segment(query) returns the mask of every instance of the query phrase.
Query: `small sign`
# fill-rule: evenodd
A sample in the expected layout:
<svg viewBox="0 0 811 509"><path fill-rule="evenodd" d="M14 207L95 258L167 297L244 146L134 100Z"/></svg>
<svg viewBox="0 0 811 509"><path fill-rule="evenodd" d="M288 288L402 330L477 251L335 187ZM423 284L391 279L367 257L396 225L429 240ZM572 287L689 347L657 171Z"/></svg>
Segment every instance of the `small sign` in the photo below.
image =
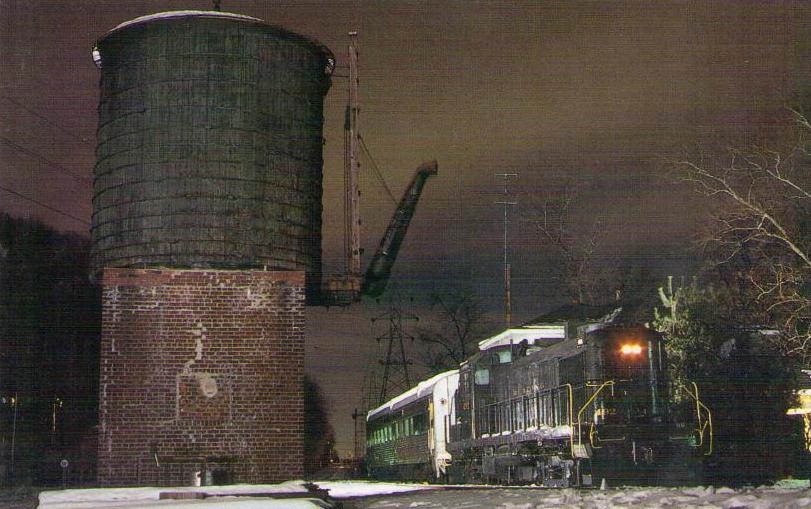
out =
<svg viewBox="0 0 811 509"><path fill-rule="evenodd" d="M64 469L68 468L69 464L69 463L67 459L63 459L60 461L60 465L62 469Z"/></svg>

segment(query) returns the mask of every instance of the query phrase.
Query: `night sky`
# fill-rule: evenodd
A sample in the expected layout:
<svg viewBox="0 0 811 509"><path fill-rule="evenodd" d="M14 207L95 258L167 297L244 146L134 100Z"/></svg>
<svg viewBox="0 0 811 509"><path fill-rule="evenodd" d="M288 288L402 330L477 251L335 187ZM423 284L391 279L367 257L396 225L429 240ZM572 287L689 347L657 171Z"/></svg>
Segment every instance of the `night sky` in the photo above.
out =
<svg viewBox="0 0 811 509"><path fill-rule="evenodd" d="M662 174L663 159L697 148L757 143L807 91L810 76L811 8L802 2L638 2L319 1L275 2L223 0L223 10L254 16L318 39L334 52L344 66L348 31L359 31L361 91L361 133L384 177L398 199L419 163L437 158L441 172L428 183L393 274L392 283L414 301L410 311L427 317L426 294L467 288L475 291L496 320L502 306L502 224L500 172L519 173L509 186L518 206L511 211L509 233L516 323L563 303L551 280L558 268L549 264L534 222L544 196L569 181L579 189L574 223L584 231L602 223L601 256L610 264L645 267L655 275L689 275L699 263L689 248L705 215L700 201ZM95 138L98 73L89 54L95 40L122 21L163 10L211 8L209 1L80 1L0 0L0 211L39 219L60 230L88 233L90 219ZM365 362L375 356L374 336L383 332L368 321L383 310L380 304L369 303L345 309L308 309L307 371L321 384L328 399L343 456L352 450L350 411L359 404ZM326 100L324 207L325 272L342 269L342 130L347 81L336 77ZM363 247L371 256L394 208L365 156L361 160Z"/></svg>

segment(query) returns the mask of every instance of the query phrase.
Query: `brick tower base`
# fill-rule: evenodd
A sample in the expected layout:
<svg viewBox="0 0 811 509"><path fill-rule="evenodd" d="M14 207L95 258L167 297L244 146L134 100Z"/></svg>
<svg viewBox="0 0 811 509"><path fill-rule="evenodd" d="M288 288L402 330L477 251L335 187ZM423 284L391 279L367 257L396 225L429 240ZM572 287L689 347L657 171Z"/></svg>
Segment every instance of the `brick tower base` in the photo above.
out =
<svg viewBox="0 0 811 509"><path fill-rule="evenodd" d="M98 475L101 485L190 485L198 471L203 483L266 483L302 477L303 450L304 272L105 269L102 279L103 290Z"/></svg>

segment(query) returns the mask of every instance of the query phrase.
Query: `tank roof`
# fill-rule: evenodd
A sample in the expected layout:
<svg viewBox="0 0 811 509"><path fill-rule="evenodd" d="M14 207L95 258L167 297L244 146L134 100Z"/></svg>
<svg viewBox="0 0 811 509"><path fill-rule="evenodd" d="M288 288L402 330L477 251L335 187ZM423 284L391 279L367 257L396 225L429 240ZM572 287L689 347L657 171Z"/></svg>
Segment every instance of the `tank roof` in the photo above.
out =
<svg viewBox="0 0 811 509"><path fill-rule="evenodd" d="M160 12L142 16L120 23L97 40L93 48L93 58L97 66L100 65L100 56L97 49L99 42L120 31L130 27L162 20L196 17L214 18L246 22L266 27L286 34L292 38L307 42L318 48L330 61L332 66L336 60L333 54L325 45L315 39L297 33L280 26L270 24L259 18L241 14L209 10L179 10Z"/></svg>
<svg viewBox="0 0 811 509"><path fill-rule="evenodd" d="M164 19L190 17L210 17L232 19L255 22L264 24L264 21L258 18L245 15L227 12L215 11L193 10L180 10L176 11L170 11L162 12L141 16L121 23L108 32L105 36L116 31L130 26L155 20Z"/></svg>

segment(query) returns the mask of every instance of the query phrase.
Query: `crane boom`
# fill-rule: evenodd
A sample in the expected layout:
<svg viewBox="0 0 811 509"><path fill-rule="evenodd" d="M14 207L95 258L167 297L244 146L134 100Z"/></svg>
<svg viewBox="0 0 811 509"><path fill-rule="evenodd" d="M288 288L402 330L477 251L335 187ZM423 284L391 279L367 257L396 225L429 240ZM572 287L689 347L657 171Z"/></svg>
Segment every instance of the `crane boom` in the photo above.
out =
<svg viewBox="0 0 811 509"><path fill-rule="evenodd" d="M430 161L422 164L418 167L409 186L404 193L399 203L374 256L370 263L363 280L361 290L362 294L371 297L376 297L382 294L386 288L391 271L414 213L427 178L438 173L438 161Z"/></svg>

